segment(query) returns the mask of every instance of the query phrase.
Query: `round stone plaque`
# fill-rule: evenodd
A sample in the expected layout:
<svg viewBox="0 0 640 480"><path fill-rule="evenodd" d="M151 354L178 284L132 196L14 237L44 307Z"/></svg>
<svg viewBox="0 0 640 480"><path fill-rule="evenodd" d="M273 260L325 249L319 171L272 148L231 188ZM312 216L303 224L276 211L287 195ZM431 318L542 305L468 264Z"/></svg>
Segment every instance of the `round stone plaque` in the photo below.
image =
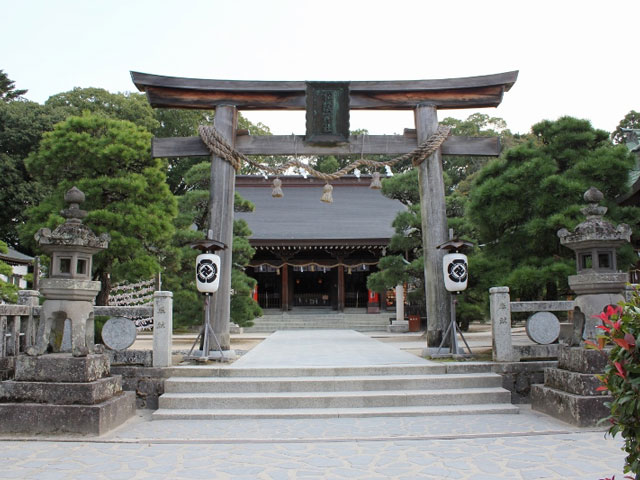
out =
<svg viewBox="0 0 640 480"><path fill-rule="evenodd" d="M526 323L526 333L531 340L539 344L551 344L557 340L560 332L560 323L557 317L552 312L537 312L529 317Z"/></svg>
<svg viewBox="0 0 640 480"><path fill-rule="evenodd" d="M102 331L102 339L106 347L112 350L119 351L125 350L133 344L137 335L137 330L134 322L130 319L122 317L111 317L104 325Z"/></svg>

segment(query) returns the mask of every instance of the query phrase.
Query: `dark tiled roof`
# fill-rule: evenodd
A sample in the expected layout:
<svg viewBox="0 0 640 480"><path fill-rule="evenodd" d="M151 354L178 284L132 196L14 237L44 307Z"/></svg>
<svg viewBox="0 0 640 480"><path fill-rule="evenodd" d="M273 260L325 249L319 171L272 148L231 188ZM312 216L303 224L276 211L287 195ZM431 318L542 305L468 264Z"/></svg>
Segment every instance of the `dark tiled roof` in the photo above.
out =
<svg viewBox="0 0 640 480"><path fill-rule="evenodd" d="M21 253L9 247L7 253L0 253L0 260L20 264L30 264L33 260L35 258Z"/></svg>
<svg viewBox="0 0 640 480"><path fill-rule="evenodd" d="M256 183L261 186L247 186L245 182L238 182L236 189L241 196L255 204L255 211L250 213L236 213L234 217L246 219L253 234L251 240L283 240L283 242L299 240L346 240L389 239L395 232L391 225L398 212L405 210L405 206L401 203L383 196L380 191L368 188L369 178L363 178L359 181L341 182L333 182L333 203L328 204L321 201L323 182L309 179L304 187L304 182L295 182L287 186L287 180L283 178L283 198L272 198L271 181L258 179Z"/></svg>

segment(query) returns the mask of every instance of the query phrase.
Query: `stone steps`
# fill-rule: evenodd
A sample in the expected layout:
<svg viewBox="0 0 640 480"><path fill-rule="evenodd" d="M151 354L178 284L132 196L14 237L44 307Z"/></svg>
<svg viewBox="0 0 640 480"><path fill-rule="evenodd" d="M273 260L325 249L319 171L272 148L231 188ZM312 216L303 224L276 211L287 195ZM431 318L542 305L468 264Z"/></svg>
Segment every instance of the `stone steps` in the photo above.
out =
<svg viewBox="0 0 640 480"><path fill-rule="evenodd" d="M441 364L401 364L395 365L357 366L233 368L229 367L195 366L174 367L170 378L165 383L165 392L159 399L159 408L153 415L154 419L278 418L311 418L488 413L517 413L518 409L510 404L511 393L501 387L502 377L490 372L445 374L446 366Z"/></svg>
<svg viewBox="0 0 640 480"><path fill-rule="evenodd" d="M252 418L257 419L292 419L315 418L354 418L377 417L412 416L459 415L500 414L518 414L518 408L510 404L500 403L498 404L477 404L433 406L412 406L349 408L314 408L292 409L167 409L157 410L153 415L153 420L228 420Z"/></svg>
<svg viewBox="0 0 640 480"><path fill-rule="evenodd" d="M165 393L187 393L196 391L202 393L255 392L269 393L284 392L330 392L404 390L421 390L465 388L481 388L500 387L502 383L502 377L496 374L456 374L454 375L389 375L367 376L325 376L303 377L267 377L263 378L251 377L210 378L204 377L175 377L168 379L165 383Z"/></svg>
<svg viewBox="0 0 640 480"><path fill-rule="evenodd" d="M329 313L317 314L300 312L293 314L289 313L271 314L267 314L254 320L254 326L250 327L245 327L244 331L258 333L271 332L279 330L318 329L346 329L360 331L386 331L389 324L389 318L394 315L388 313L384 314L348 313Z"/></svg>
<svg viewBox="0 0 640 480"><path fill-rule="evenodd" d="M262 392L238 393L164 393L159 400L159 409L295 409L318 408L356 408L379 407L430 406L477 404L482 403L501 403L510 402L510 393L502 388L460 388L454 389L417 390L351 391L276 392L266 394Z"/></svg>
<svg viewBox="0 0 640 480"><path fill-rule="evenodd" d="M321 326L317 325L309 326L302 325L298 326L284 325L280 325L262 326L262 325L251 327L244 327L243 333L271 333L280 330L305 330L309 329L320 330L327 330L346 329L361 332L387 332L387 326L375 325L365 324L367 325L331 325Z"/></svg>
<svg viewBox="0 0 640 480"><path fill-rule="evenodd" d="M169 371L169 377L258 377L262 378L271 377L342 376L373 376L396 375L417 375L444 374L448 368L443 364L408 364L404 365L347 366L337 366L315 367L304 366L290 367L256 367L246 368L224 367L208 365L193 365L172 367Z"/></svg>

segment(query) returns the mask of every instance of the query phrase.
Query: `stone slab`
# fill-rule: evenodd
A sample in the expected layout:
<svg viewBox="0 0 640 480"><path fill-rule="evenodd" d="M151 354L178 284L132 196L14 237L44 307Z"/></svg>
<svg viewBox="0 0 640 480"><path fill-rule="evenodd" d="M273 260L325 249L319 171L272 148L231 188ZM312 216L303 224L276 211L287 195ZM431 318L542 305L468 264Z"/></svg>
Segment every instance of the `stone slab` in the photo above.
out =
<svg viewBox="0 0 640 480"><path fill-rule="evenodd" d="M533 385L531 389L531 397L532 409L538 411L545 413L561 420L567 423L581 427L585 427L596 426L600 420L607 417L610 413L609 409L603 403L612 401L612 396L584 396L576 395L558 390L542 385Z"/></svg>
<svg viewBox="0 0 640 480"><path fill-rule="evenodd" d="M559 344L540 345L536 344L534 345L515 345L512 347L514 358L521 360L558 358Z"/></svg>
<svg viewBox="0 0 640 480"><path fill-rule="evenodd" d="M85 357L74 357L68 353L58 353L39 356L32 356L22 355L16 358L15 381L45 382L77 382L82 383L91 382L109 376L110 372L109 356L102 354L92 354Z"/></svg>
<svg viewBox="0 0 640 480"><path fill-rule="evenodd" d="M135 394L131 392L122 392L121 394L96 405L56 405L29 403L18 403L0 404L0 416L3 420L0 424L0 433L25 434L68 434L101 435L122 424L135 414Z"/></svg>
<svg viewBox="0 0 640 480"><path fill-rule="evenodd" d="M151 367L152 365L153 354L152 350L134 350L128 349L123 351L115 351L111 350L106 352L110 358L110 362L112 367L116 365L135 365L147 367Z"/></svg>
<svg viewBox="0 0 640 480"><path fill-rule="evenodd" d="M104 325L101 333L103 342L108 349L116 351L122 351L127 349L135 342L137 335L137 330L134 322L128 318L122 317L111 317Z"/></svg>
<svg viewBox="0 0 640 480"><path fill-rule="evenodd" d="M0 383L0 403L22 402L35 403L44 403L58 405L94 405L107 400L122 391L121 376L113 376L100 379L93 382L85 383L37 382L7 381Z"/></svg>
<svg viewBox="0 0 640 480"><path fill-rule="evenodd" d="M596 389L603 385L595 376L595 374L584 374L555 368L545 369L544 381L545 385L552 388L565 391L576 395L589 396L601 396L603 392L596 392Z"/></svg>
<svg viewBox="0 0 640 480"><path fill-rule="evenodd" d="M558 353L558 368L580 373L591 373L589 374L603 373L607 362L607 356L598 350L592 350L579 347L574 347L560 346Z"/></svg>

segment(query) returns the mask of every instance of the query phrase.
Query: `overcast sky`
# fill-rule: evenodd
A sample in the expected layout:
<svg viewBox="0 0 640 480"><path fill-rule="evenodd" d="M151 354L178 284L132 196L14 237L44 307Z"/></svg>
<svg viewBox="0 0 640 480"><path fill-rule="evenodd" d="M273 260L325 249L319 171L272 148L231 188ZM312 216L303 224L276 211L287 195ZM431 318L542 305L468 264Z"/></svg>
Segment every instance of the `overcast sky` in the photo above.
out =
<svg viewBox="0 0 640 480"><path fill-rule="evenodd" d="M483 75L519 70L518 80L499 107L480 110L490 115L504 118L512 131L524 133L537 121L568 115L589 119L594 126L611 132L630 109L640 111L640 0L471 1L461 0L384 1L188 0L0 0L0 39L2 47L0 66L19 87L28 89L27 98L42 103L51 95L77 87L101 87L113 92L136 90L130 78L130 70L171 76L247 80L397 80L430 79ZM411 112L356 112L351 112L351 129L366 128L373 134L392 134L414 125ZM247 118L267 124L275 134L305 133L303 112L250 112ZM439 117L466 118L473 110L439 111Z"/></svg>

